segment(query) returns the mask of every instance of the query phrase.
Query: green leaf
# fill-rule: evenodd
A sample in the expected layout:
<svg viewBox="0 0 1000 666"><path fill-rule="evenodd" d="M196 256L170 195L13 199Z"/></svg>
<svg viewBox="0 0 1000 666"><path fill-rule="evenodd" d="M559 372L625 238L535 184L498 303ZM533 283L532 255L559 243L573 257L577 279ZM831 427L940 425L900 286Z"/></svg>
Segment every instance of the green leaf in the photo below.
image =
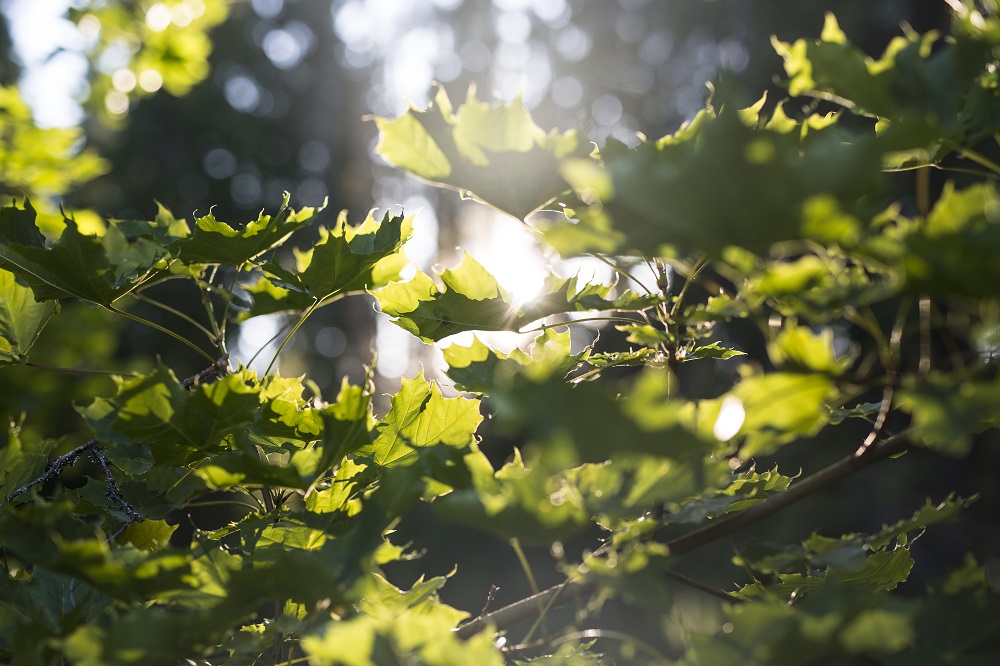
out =
<svg viewBox="0 0 1000 666"><path fill-rule="evenodd" d="M903 519L890 526L886 526L879 532L870 536L866 540L866 544L869 548L876 549L884 548L908 534L935 524L948 524L956 522L960 513L975 501L978 497L960 498L952 494L937 504L929 500L908 519Z"/></svg>
<svg viewBox="0 0 1000 666"><path fill-rule="evenodd" d="M173 242L169 247L172 253L188 264L221 264L239 267L255 257L282 244L292 233L308 224L316 214L322 210L308 207L295 211L289 208L289 195L286 191L278 212L273 216L261 213L257 220L251 221L243 229L236 229L227 223L217 220L212 213L196 219L194 231L187 237Z"/></svg>
<svg viewBox="0 0 1000 666"><path fill-rule="evenodd" d="M776 469L760 473L752 470L739 475L724 489L704 494L683 504L680 509L671 513L666 519L670 522L700 522L708 518L712 518L745 510L763 501L772 495L785 491L793 479L778 473Z"/></svg>
<svg viewBox="0 0 1000 666"><path fill-rule="evenodd" d="M7 428L0 453L0 500L6 501L10 494L26 483L33 481L46 469L49 457L56 447L57 442L52 440L29 438L27 442L23 441L20 434L20 426L10 423Z"/></svg>
<svg viewBox="0 0 1000 666"><path fill-rule="evenodd" d="M816 323L825 323L843 314L847 309L869 305L885 299L895 293L901 280L897 272L888 270L883 266L862 265L825 252L821 255L809 254L790 260L769 261L749 274L745 292L750 309L757 310L765 303L786 316L801 317Z"/></svg>
<svg viewBox="0 0 1000 666"><path fill-rule="evenodd" d="M171 371L162 365L147 376L125 380L117 378L117 395L111 399L98 398L85 408L78 408L100 440L113 445L107 454L114 461L124 454L124 464L130 467L138 463L141 468L150 464L173 465L185 464L204 457L221 445L222 440L255 421L258 413L260 389L250 373L244 372L227 376L211 384L197 384L189 391L184 389Z"/></svg>
<svg viewBox="0 0 1000 666"><path fill-rule="evenodd" d="M132 290L147 278L167 252L161 245L145 237L128 237L112 223L102 236L82 235L73 220L66 218L63 233L53 245L47 245L35 222L36 214L30 203L26 202L23 210L13 205L0 209L0 267L13 273L30 286L37 300L45 301L73 296L102 305L109 305Z"/></svg>
<svg viewBox="0 0 1000 666"><path fill-rule="evenodd" d="M140 522L129 524L119 538L121 542L128 543L140 550L151 551L161 549L166 547L173 532L177 529L177 525L170 525L163 521L157 520L144 520Z"/></svg>
<svg viewBox="0 0 1000 666"><path fill-rule="evenodd" d="M444 89L439 88L434 100L424 112L411 108L398 119L375 118L380 138L375 151L387 161L433 183L468 192L485 203L520 220L547 204L569 187L559 173L559 160L572 155L582 156L590 152L590 145L572 132L547 134L532 121L520 98L506 104L489 105L477 100L474 88L470 88L466 101L455 113Z"/></svg>
<svg viewBox="0 0 1000 666"><path fill-rule="evenodd" d="M54 301L37 302L30 288L18 284L13 273L0 269L0 366L16 363L21 363L27 360L27 354L50 317L58 310L58 303Z"/></svg>
<svg viewBox="0 0 1000 666"><path fill-rule="evenodd" d="M419 271L408 282L392 283L375 293L382 311L393 318L393 322L426 342L434 342L463 331L516 331L528 323L555 314L588 310L639 310L660 302L659 297L638 295L628 291L616 298L608 297L615 285L582 284L577 277L563 278L553 275L547 279L539 296L527 303L516 304L511 296L483 266L467 253L457 267L445 270L439 275L443 284L439 286L427 275Z"/></svg>
<svg viewBox="0 0 1000 666"><path fill-rule="evenodd" d="M571 353L571 336L569 331L558 332L552 327L537 335L527 353L515 348L509 355L488 347L474 336L472 345L468 347L453 344L443 349L443 357L449 367L447 374L461 390L485 393L498 382L503 382L502 376L525 372L535 378L564 377L582 362L590 359L589 348L576 355Z"/></svg>
<svg viewBox="0 0 1000 666"><path fill-rule="evenodd" d="M382 311L393 318L393 322L426 342L433 342L457 333L469 330L518 330L517 314L510 296L483 267L467 254L457 267L443 271L440 276L443 283L441 288L428 276L420 271L408 282L391 284L375 293Z"/></svg>
<svg viewBox="0 0 1000 666"><path fill-rule="evenodd" d="M887 260L901 265L907 289L920 294L943 295L961 294L974 297L996 296L1000 272L990 250L994 243L1000 242L1000 196L993 185L984 183L959 190L949 181L931 211L924 225L908 224L900 243L903 254L899 257L888 254L881 255Z"/></svg>
<svg viewBox="0 0 1000 666"><path fill-rule="evenodd" d="M441 603L436 593L446 580L440 577L417 581L409 591L399 590L376 574L362 592L364 599L359 605L360 614L348 619L329 623L322 632L304 639L301 644L312 662L325 665L358 666L374 663L400 663L416 658L428 666L450 666L463 663L483 664L487 666L501 666L504 661L489 632L483 632L465 641L458 639L452 630L467 614Z"/></svg>
<svg viewBox="0 0 1000 666"><path fill-rule="evenodd" d="M805 224L814 215L809 209L818 198L836 203L842 211L860 214L882 187L879 157L871 139L860 135L851 137L834 125L809 132L805 139L799 133L747 128L735 113L704 113L674 135L641 144L634 150L607 149L602 152L603 164L590 159L566 160L562 172L586 206L576 211L577 222L556 222L545 229L545 236L563 255L592 251L667 257L678 251L699 251L718 258L727 246L736 246L764 254L774 243L813 236L816 225Z"/></svg>
<svg viewBox="0 0 1000 666"><path fill-rule="evenodd" d="M425 380L422 372L413 379L404 379L400 391L393 396L391 408L387 416L376 425L376 436L370 447L374 462L381 466L394 466L411 464L418 455L419 449L440 445L464 449L475 441L475 432L482 420L478 401L462 397L444 398L436 384Z"/></svg>
<svg viewBox="0 0 1000 666"><path fill-rule="evenodd" d="M697 346L686 352L680 360L687 361L702 359L710 359L727 360L733 357L747 355L744 351L722 347L717 341L707 345Z"/></svg>
<svg viewBox="0 0 1000 666"><path fill-rule="evenodd" d="M771 452L781 445L801 438L814 435L829 422L829 404L836 402L837 393L833 382L825 376L812 374L770 373L744 377L731 393L740 400L746 414L740 433L746 437L739 453L740 458L745 459Z"/></svg>
<svg viewBox="0 0 1000 666"><path fill-rule="evenodd" d="M925 445L946 454L961 456L967 454L971 446L972 435L1000 424L1000 382L969 381L954 377L941 372L932 372L924 378L907 377L898 393L897 403L900 409L911 414L913 437Z"/></svg>
<svg viewBox="0 0 1000 666"><path fill-rule="evenodd" d="M830 663L932 663L908 660L905 649L919 640L909 605L904 602L897 602L884 594L873 595L868 591L836 583L821 585L820 578L798 579L803 586L819 585L816 590L793 605L783 599L769 596L727 608L725 629L713 635L695 633L691 635L685 663L706 666L762 666L775 663L804 665L821 660ZM876 630L887 633L876 640ZM893 656L899 656L901 661L891 661Z"/></svg>
<svg viewBox="0 0 1000 666"><path fill-rule="evenodd" d="M411 233L412 218L386 213L381 222L375 220L370 213L364 222L356 226L347 224L346 211L340 214L332 230L320 228L318 241L305 251L295 251L296 267L293 272L273 263L264 264L265 277L274 288L262 287L260 281L250 287L250 291L262 300L250 310L250 316L291 309L300 309L316 301L320 302L333 296L378 287L394 276L392 271L385 271L381 262L392 260Z"/></svg>
<svg viewBox="0 0 1000 666"><path fill-rule="evenodd" d="M990 43L985 24L972 29L974 21L966 23L965 29L956 30L947 42L939 44L936 31L921 35L911 31L890 41L881 58L873 60L847 41L829 13L820 41L800 39L790 45L775 39L771 43L784 61L790 94L812 96L832 101L859 112L881 118L879 139L887 148L903 152L891 160L899 165L909 162L908 156L919 156L907 166L936 162L956 146L967 142L971 145L996 131L997 102L992 77L978 77L991 60Z"/></svg>
<svg viewBox="0 0 1000 666"><path fill-rule="evenodd" d="M821 373L839 377L850 365L850 357L837 359L834 347L834 331L828 327L814 334L809 328L792 324L785 326L768 346L768 353L773 363L780 368L795 371Z"/></svg>
<svg viewBox="0 0 1000 666"><path fill-rule="evenodd" d="M312 480L319 478L333 466L339 463L342 467L344 457L371 443L373 435L374 421L371 410L371 386L351 386L345 377L335 403L322 408L319 412L323 422L323 435L314 448L301 451L293 454L290 465L298 470L301 475Z"/></svg>

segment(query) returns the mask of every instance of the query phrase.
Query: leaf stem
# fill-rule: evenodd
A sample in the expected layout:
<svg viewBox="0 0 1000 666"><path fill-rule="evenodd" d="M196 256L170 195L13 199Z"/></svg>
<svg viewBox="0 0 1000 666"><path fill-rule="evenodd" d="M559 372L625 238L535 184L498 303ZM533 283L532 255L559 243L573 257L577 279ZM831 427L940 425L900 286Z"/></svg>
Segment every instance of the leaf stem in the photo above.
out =
<svg viewBox="0 0 1000 666"><path fill-rule="evenodd" d="M633 324L642 323L637 320L624 317L585 317L566 321L549 324L543 324L536 328L516 331L519 333L524 334L538 332L561 326L566 326L577 323L595 321L620 322Z"/></svg>
<svg viewBox="0 0 1000 666"><path fill-rule="evenodd" d="M958 147L957 151L959 155L974 162L995 173L1000 174L1000 165L974 150L966 147Z"/></svg>
<svg viewBox="0 0 1000 666"><path fill-rule="evenodd" d="M205 358L214 365L216 361L212 356L182 336L158 324L123 310L121 310L112 305L104 305L102 306L114 313L136 322L150 327L175 339Z"/></svg>
<svg viewBox="0 0 1000 666"><path fill-rule="evenodd" d="M138 377L139 373L99 369L56 366L38 363L30 361L26 361L24 365L31 367L60 372L87 374L125 376Z"/></svg>
<svg viewBox="0 0 1000 666"><path fill-rule="evenodd" d="M279 346L263 374L269 375L283 349L294 335L305 322L308 318L319 306L321 302L319 299L315 299L311 305L302 313L297 321L282 341Z"/></svg>
<svg viewBox="0 0 1000 666"><path fill-rule="evenodd" d="M540 591L528 561L519 540L515 537L508 541L514 551L521 567L526 576L533 595L537 595ZM546 612L546 608L540 600L538 611L538 621L531 628L526 636L524 637L523 642L529 642L536 628L545 623ZM543 633L547 633L546 629Z"/></svg>
<svg viewBox="0 0 1000 666"><path fill-rule="evenodd" d="M146 296L140 292L136 291L131 294L137 299L171 314L189 323L206 336L209 340L214 342L217 339L215 334L190 316L166 304Z"/></svg>
<svg viewBox="0 0 1000 666"><path fill-rule="evenodd" d="M630 272L603 256L597 253L591 253L592 256L610 267L614 270L630 279L650 295L655 293L647 287Z"/></svg>

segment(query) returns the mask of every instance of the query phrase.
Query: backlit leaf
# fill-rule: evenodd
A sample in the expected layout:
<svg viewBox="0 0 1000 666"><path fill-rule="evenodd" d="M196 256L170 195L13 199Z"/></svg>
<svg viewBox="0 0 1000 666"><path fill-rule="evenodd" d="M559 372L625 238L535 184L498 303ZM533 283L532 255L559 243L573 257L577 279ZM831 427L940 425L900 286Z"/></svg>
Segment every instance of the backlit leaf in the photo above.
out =
<svg viewBox="0 0 1000 666"><path fill-rule="evenodd" d="M289 207L289 195L286 191L279 212L272 216L264 213L241 229L233 228L230 224L217 220L212 213L195 219L194 229L188 237L174 242L170 247L171 251L186 263L222 264L239 267L249 260L281 244L295 231L307 225L320 210L308 207L295 211Z"/></svg>
<svg viewBox="0 0 1000 666"><path fill-rule="evenodd" d="M338 295L375 288L398 276L398 271L380 269L382 262L389 261L396 255L411 233L412 218L386 213L381 222L375 220L370 212L364 222L357 226L348 224L346 211L340 214L334 227L329 230L321 227L319 240L305 251L296 251L296 270L288 270L275 263L264 263L265 278L271 286L262 285L263 279L251 286L250 293L260 297L260 302L250 309L250 316L286 310L301 309L313 303Z"/></svg>
<svg viewBox="0 0 1000 666"><path fill-rule="evenodd" d="M0 366L22 362L27 359L27 354L50 317L58 310L58 303L53 301L37 302L30 288L18 284L13 273L0 269Z"/></svg>
<svg viewBox="0 0 1000 666"><path fill-rule="evenodd" d="M159 366L155 371L144 377L117 380L117 395L111 399L98 398L80 411L101 441L122 446L127 451L137 447L150 464L184 464L205 456L226 437L255 421L260 402L258 389L247 372L227 376L211 384L197 384L189 391L185 390L169 369ZM116 459L117 446L108 451L111 458Z"/></svg>
<svg viewBox="0 0 1000 666"><path fill-rule="evenodd" d="M533 122L520 98L506 104L490 105L478 100L472 87L465 102L453 113L451 103L443 88L439 88L434 100L424 112L411 108L398 119L375 118L381 136L375 150L381 157L423 179L466 192L501 211L522 220L534 211L544 206L569 187L559 173L559 160L571 155L583 156L590 152L590 145L572 132L547 134Z"/></svg>
<svg viewBox="0 0 1000 666"><path fill-rule="evenodd" d="M26 202L23 209L13 205L0 209L0 267L13 273L30 286L37 300L44 301L74 296L87 301L108 305L129 292L150 275L167 252L162 246L142 236L128 237L113 224L100 236L82 235L73 220L67 218L62 235L50 246L35 225L35 210Z"/></svg>

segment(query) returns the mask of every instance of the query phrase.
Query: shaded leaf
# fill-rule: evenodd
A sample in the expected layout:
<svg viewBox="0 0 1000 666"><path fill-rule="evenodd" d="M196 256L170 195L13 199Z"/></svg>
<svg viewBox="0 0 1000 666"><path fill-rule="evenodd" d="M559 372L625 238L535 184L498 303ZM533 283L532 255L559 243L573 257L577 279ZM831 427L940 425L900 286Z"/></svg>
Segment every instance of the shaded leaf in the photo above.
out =
<svg viewBox="0 0 1000 666"><path fill-rule="evenodd" d="M27 358L27 354L50 317L58 310L58 303L54 301L37 302L31 289L18 284L13 273L0 269L0 366L24 362Z"/></svg>
<svg viewBox="0 0 1000 666"><path fill-rule="evenodd" d="M860 211L881 188L878 153L871 140L862 136L848 137L835 125L808 133L808 141L793 133L746 127L735 114L722 112L718 117L708 110L677 133L654 142L644 142L634 150L603 150L603 164L591 159L567 160L562 172L586 206L576 211L577 222L556 222L545 230L545 239L564 255L590 251L670 257L676 250L701 252L718 257L727 246L738 246L761 254L776 242L811 237L813 231L806 224L809 208L817 198L835 202L846 212Z"/></svg>
<svg viewBox="0 0 1000 666"><path fill-rule="evenodd" d="M195 219L194 230L185 238L173 242L169 247L170 251L186 263L222 264L239 267L249 260L281 244L295 231L308 224L321 209L306 207L296 211L289 208L289 194L285 192L279 211L274 216L261 213L258 218L241 229L234 228L227 223L217 220L212 213Z"/></svg>
<svg viewBox="0 0 1000 666"><path fill-rule="evenodd" d="M202 457L219 445L224 438L255 421L260 403L258 387L249 373L244 372L224 377L214 383L196 385L189 391L185 390L170 370L160 365L148 376L132 379L117 379L117 395L111 399L98 398L80 411L100 440L114 445L108 452L109 457L117 462L124 453L127 468L146 459L146 466L153 463L172 465L184 464Z"/></svg>
<svg viewBox="0 0 1000 666"><path fill-rule="evenodd" d="M265 277L248 287L255 299L248 316L288 310L298 310L336 295L376 288L397 277L400 267L393 264L387 268L383 262L391 262L411 233L412 218L386 213L381 222L375 220L370 213L364 222L356 226L347 224L346 211L340 214L333 229L320 228L318 241L305 251L296 250L296 270L288 270L275 263L263 264Z"/></svg>
<svg viewBox="0 0 1000 666"><path fill-rule="evenodd" d="M0 209L0 267L13 273L30 286L37 300L44 301L73 296L107 306L132 290L147 278L167 252L160 244L141 236L129 238L113 224L100 236L82 235L73 220L66 218L63 233L54 244L48 245L35 223L35 210L26 202L23 210L13 205Z"/></svg>

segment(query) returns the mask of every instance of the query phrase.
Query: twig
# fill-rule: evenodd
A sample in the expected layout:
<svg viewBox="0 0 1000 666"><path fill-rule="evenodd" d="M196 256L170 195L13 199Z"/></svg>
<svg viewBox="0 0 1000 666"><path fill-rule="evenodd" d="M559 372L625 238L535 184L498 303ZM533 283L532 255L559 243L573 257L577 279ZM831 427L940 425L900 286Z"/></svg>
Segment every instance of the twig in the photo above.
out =
<svg viewBox="0 0 1000 666"><path fill-rule="evenodd" d="M486 601L480 615L485 615L488 611L494 600L496 595L500 589L498 585L492 584L488 593Z"/></svg>
<svg viewBox="0 0 1000 666"><path fill-rule="evenodd" d="M722 538L772 515L825 488L878 462L906 451L911 445L908 433L904 432L853 454L793 485L789 489L729 518L718 520L665 543L671 554L683 554ZM596 587L596 581L586 580L579 583L568 581L469 621L454 630L457 636L464 639L469 638L491 625L500 630L532 616L554 596L559 595L561 603L571 601L591 593Z"/></svg>
<svg viewBox="0 0 1000 666"><path fill-rule="evenodd" d="M43 484L59 476L66 467L71 466L85 453L91 453L99 447L99 441L95 438L58 457L48 466L43 474L34 480L19 487L10 494L7 499L8 502L25 493L33 487L37 485Z"/></svg>
<svg viewBox="0 0 1000 666"><path fill-rule="evenodd" d="M61 475L65 468L73 465L86 453L93 462L101 467L107 488L105 495L107 499L119 507L130 518L110 537L115 540L129 525L142 521L143 517L122 495L111 471L109 460L105 455L98 439L94 438L53 460L40 476L14 490L7 498L8 503L38 485L46 483ZM226 374L227 354L207 368L185 379L181 383L184 388L189 389L201 382Z"/></svg>
<svg viewBox="0 0 1000 666"><path fill-rule="evenodd" d="M216 379L228 373L228 361L229 355L225 354L207 368L189 377L182 380L181 384L185 389L190 390L196 385Z"/></svg>
<svg viewBox="0 0 1000 666"><path fill-rule="evenodd" d="M90 450L90 457L93 462L100 465L104 473L107 489L105 494L106 498L121 508L129 518L111 537L111 541L120 536L129 525L143 521L142 515L129 503L123 497L113 477L108 460L97 446Z"/></svg>
<svg viewBox="0 0 1000 666"><path fill-rule="evenodd" d="M737 597L723 591L700 582L673 570L668 570L664 572L665 576L691 588L696 589L704 593L718 598L723 601L733 604L740 604L745 602L745 599Z"/></svg>
<svg viewBox="0 0 1000 666"><path fill-rule="evenodd" d="M119 507L129 518L111 537L112 540L116 538L130 525L143 520L142 515L128 502L123 497L112 475L109 461L104 455L98 440L94 438L79 446L71 451L56 458L39 477L13 491L7 498L8 503L25 493L33 487L43 484L61 475L65 468L73 465L82 455L87 454L91 460L102 468L107 488L105 497Z"/></svg>

